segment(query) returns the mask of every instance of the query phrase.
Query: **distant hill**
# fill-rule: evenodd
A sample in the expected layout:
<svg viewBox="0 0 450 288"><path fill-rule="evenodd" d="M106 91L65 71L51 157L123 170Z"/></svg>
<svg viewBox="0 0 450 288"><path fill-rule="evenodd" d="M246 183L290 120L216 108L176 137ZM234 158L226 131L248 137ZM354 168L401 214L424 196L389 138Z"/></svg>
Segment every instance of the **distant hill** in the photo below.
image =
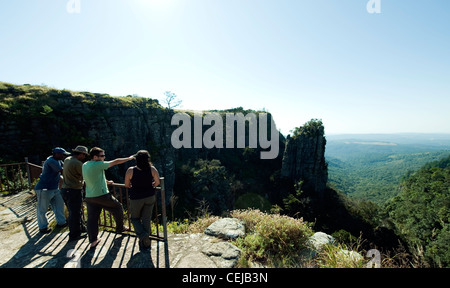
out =
<svg viewBox="0 0 450 288"><path fill-rule="evenodd" d="M438 160L450 155L450 134L424 134L407 133L403 134L370 134L348 135L333 135L327 136L326 159L328 163L330 185L352 197L370 200L380 204L397 195L402 177L410 171L416 171L426 163Z"/></svg>

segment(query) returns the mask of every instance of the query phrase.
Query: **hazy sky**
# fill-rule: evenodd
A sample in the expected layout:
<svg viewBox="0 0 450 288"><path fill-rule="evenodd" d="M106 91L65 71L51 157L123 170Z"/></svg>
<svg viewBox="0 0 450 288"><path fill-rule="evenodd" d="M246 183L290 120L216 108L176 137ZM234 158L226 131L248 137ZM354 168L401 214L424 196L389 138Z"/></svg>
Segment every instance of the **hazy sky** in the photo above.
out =
<svg viewBox="0 0 450 288"><path fill-rule="evenodd" d="M369 14L366 7L369 0L79 0L81 10L77 13L77 6L67 9L68 0L0 0L0 81L22 84L45 84L53 88L106 93L115 96L133 94L162 100L164 91L172 91L182 100L184 109L224 109L242 106L246 109L265 109L273 114L278 128L285 134L313 118L323 119L327 134L346 133L450 132L450 0L381 0L381 14Z"/></svg>

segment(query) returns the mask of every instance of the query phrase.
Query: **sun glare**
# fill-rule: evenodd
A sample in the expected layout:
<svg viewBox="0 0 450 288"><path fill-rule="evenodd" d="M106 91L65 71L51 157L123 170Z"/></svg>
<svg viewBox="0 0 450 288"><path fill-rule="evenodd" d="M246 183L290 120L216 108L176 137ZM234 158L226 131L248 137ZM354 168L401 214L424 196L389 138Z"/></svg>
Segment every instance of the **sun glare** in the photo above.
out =
<svg viewBox="0 0 450 288"><path fill-rule="evenodd" d="M159 7L170 4L171 0L136 0L134 1L141 5L143 6L158 7Z"/></svg>

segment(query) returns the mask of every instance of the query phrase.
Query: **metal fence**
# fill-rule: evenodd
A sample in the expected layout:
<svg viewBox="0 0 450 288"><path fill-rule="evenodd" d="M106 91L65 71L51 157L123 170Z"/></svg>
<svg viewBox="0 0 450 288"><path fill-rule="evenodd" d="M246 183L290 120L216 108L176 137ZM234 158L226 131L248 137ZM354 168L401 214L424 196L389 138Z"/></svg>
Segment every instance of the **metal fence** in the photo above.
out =
<svg viewBox="0 0 450 288"><path fill-rule="evenodd" d="M39 178L42 171L42 167L28 162L28 158L25 158L25 162L16 163L8 164L0 164L0 192L3 194L16 193L27 189L31 189L34 181Z"/></svg>
<svg viewBox="0 0 450 288"><path fill-rule="evenodd" d="M164 178L160 177L161 181L160 187L157 187L157 191L156 195L158 200L156 205L154 205L153 217L152 217L155 227L156 233L150 235L150 238L160 241L167 241L167 222L165 200ZM134 228L131 223L130 207L130 203L128 195L128 188L123 184L115 184L109 185L109 190L112 195L123 205L125 214L124 217L124 221L130 228L130 232L134 232ZM99 221L99 226L107 228L115 229L116 228L114 219L108 211L102 210ZM160 235L159 227L161 223L163 230L163 236ZM161 207L161 213L159 213L158 205ZM82 217L85 217L84 208L83 209Z"/></svg>

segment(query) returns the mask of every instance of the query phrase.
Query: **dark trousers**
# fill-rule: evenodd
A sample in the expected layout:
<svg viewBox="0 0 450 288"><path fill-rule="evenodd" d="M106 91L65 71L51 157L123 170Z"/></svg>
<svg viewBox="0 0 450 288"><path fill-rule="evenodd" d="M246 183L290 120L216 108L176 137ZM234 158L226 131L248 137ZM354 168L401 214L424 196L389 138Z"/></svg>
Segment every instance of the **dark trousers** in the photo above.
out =
<svg viewBox="0 0 450 288"><path fill-rule="evenodd" d="M98 223L100 215L102 209L109 211L113 216L115 220L116 224L116 231L121 233L124 229L123 220L124 219L123 212L123 208L121 203L114 197L110 194L106 194L98 197L85 198L87 205L88 218L87 223L89 242L91 243L97 240L98 232Z"/></svg>
<svg viewBox="0 0 450 288"><path fill-rule="evenodd" d="M67 207L69 214L68 218L69 234L69 238L75 238L81 235L82 232L86 230L85 225L82 220L81 214L82 202L82 189L68 189L66 188L61 190L62 192L62 196Z"/></svg>

